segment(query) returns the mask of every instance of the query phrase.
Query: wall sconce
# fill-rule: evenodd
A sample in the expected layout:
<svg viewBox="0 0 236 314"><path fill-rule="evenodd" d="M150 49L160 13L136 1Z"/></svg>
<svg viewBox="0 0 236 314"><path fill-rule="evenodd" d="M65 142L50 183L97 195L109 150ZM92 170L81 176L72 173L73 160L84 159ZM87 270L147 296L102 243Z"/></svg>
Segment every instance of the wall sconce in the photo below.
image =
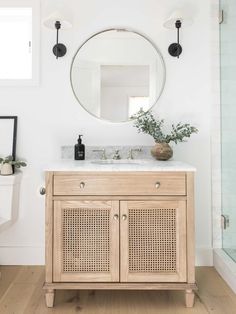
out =
<svg viewBox="0 0 236 314"><path fill-rule="evenodd" d="M179 58L183 50L181 45L180 44L180 28L183 27L191 25L193 23L192 19L184 17L183 18L183 13L180 11L176 11L171 14L171 16L165 21L164 26L165 28L172 29L176 29L177 31L177 43L173 43L169 46L168 51L171 56Z"/></svg>
<svg viewBox="0 0 236 314"><path fill-rule="evenodd" d="M62 30L68 29L72 27L72 24L67 20L65 18L59 11L56 11L49 16L43 21L43 25L48 28L52 29L56 29L56 43L53 48L53 52L57 59L59 58L57 57L62 57L66 54L67 50L66 46L64 44L60 43L59 42L59 32L60 28Z"/></svg>

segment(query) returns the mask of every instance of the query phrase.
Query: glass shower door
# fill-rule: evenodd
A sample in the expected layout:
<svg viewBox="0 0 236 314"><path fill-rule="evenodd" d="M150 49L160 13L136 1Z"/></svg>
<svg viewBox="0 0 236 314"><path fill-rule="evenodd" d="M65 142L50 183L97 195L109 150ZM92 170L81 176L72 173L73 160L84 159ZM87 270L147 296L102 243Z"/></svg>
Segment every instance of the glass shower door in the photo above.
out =
<svg viewBox="0 0 236 314"><path fill-rule="evenodd" d="M220 27L221 60L221 139L222 161L222 219L224 227L223 229L222 244L224 250L232 259L236 261L236 0L221 0L221 8L223 11L223 20Z"/></svg>

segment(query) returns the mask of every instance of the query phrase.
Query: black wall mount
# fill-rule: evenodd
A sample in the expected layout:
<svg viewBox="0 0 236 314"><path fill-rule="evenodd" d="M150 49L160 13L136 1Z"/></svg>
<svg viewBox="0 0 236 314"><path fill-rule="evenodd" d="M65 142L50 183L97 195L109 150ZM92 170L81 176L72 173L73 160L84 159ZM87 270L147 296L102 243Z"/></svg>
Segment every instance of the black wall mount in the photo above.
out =
<svg viewBox="0 0 236 314"><path fill-rule="evenodd" d="M66 46L63 44L58 42L59 40L59 30L61 29L61 25L60 21L56 21L55 26L57 32L56 39L56 45L54 45L53 50L53 52L57 59L60 57L62 57L66 54L67 50Z"/></svg>
<svg viewBox="0 0 236 314"><path fill-rule="evenodd" d="M178 19L175 23L175 26L177 30L177 43L173 43L169 46L168 51L171 56L179 58L179 57L181 54L183 50L182 47L179 42L180 41L179 38L180 29L182 25L181 21L179 20Z"/></svg>
<svg viewBox="0 0 236 314"><path fill-rule="evenodd" d="M58 58L58 57L62 57L66 54L67 50L66 46L63 44L59 43L57 44L53 47L53 51L54 55Z"/></svg>

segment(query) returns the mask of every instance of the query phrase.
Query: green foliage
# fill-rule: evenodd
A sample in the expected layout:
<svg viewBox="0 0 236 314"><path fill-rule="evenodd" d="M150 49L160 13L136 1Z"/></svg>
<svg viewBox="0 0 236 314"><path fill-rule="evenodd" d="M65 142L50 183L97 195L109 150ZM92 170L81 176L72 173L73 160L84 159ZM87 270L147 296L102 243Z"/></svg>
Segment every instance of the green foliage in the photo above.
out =
<svg viewBox="0 0 236 314"><path fill-rule="evenodd" d="M186 123L185 124L179 123L176 125L172 124L172 128L169 134L165 134L163 130L164 123L163 119L159 120L154 117L151 111L145 113L142 108L136 115L132 116L132 119L134 119L134 125L138 130L139 133L144 133L152 136L157 143L168 143L173 142L176 144L179 142L184 142L188 138L194 133L198 133L198 129Z"/></svg>
<svg viewBox="0 0 236 314"><path fill-rule="evenodd" d="M11 165L17 167L15 168L25 167L27 166L26 162L19 160L13 160L13 157L12 156L8 156L4 158L0 158L0 164L5 164L7 163Z"/></svg>

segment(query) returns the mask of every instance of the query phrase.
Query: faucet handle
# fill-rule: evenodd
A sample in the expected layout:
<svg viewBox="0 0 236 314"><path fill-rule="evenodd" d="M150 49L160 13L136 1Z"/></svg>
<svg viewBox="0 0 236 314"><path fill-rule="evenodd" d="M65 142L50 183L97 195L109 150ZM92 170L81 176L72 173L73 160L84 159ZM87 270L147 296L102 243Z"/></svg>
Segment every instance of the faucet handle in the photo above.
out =
<svg viewBox="0 0 236 314"><path fill-rule="evenodd" d="M140 152L143 150L140 148L134 148L136 149L131 148L129 151L129 153L127 159L132 159L130 160L134 159L133 153L136 152Z"/></svg>
<svg viewBox="0 0 236 314"><path fill-rule="evenodd" d="M104 149L94 149L93 152L101 152L101 158L102 160L106 160L107 159L106 154L106 150Z"/></svg>
<svg viewBox="0 0 236 314"><path fill-rule="evenodd" d="M114 152L113 158L114 160L118 160L122 158L121 157L119 153L119 150L115 150L115 154Z"/></svg>

